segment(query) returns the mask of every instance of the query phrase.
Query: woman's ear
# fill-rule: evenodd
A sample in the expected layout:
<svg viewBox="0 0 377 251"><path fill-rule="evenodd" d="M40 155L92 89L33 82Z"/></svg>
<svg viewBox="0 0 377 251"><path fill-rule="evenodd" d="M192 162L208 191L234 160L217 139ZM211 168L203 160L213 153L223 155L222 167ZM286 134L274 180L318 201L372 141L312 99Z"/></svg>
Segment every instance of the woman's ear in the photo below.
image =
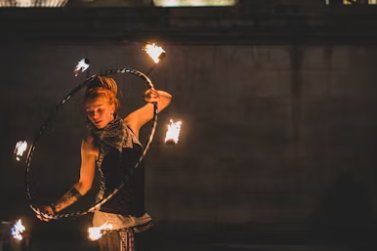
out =
<svg viewBox="0 0 377 251"><path fill-rule="evenodd" d="M86 115L86 125L88 129L90 127L92 123L88 117Z"/></svg>
<svg viewBox="0 0 377 251"><path fill-rule="evenodd" d="M111 114L115 114L115 105L114 102L111 106Z"/></svg>

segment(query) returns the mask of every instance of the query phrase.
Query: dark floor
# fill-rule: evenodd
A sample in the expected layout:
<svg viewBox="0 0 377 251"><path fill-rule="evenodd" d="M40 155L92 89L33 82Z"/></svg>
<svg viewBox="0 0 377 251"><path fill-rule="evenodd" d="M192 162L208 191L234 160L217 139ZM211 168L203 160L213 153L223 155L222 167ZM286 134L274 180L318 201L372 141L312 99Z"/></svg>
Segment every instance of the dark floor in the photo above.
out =
<svg viewBox="0 0 377 251"><path fill-rule="evenodd" d="M263 251L354 251L362 251L377 250L375 243L376 236L371 231L367 237L368 232L360 228L355 227L353 231L335 231L327 229L320 231L318 236L309 234L298 235L284 234L279 230L280 234L268 234L257 231L253 232L238 228L223 228L209 231L197 226L188 232L187 228L177 227L173 229L157 225L151 231L153 251L207 251L211 250L218 251L242 250ZM30 216L23 216L23 223L29 231L24 233L24 239L31 239L28 246L25 240L21 242L13 241L9 242L10 237L6 236L9 232L10 224L6 225L4 220L1 223L0 235L2 242L0 245L0 251L71 251L98 251L97 242L91 241L87 238L87 230L90 225L90 218L86 217L72 218L44 223Z"/></svg>
<svg viewBox="0 0 377 251"><path fill-rule="evenodd" d="M232 250L239 251L245 250L254 251L351 251L376 250L371 247L365 246L361 247L334 245L294 245L252 244L232 243L224 244L208 243L204 244L186 243L170 243L172 244L161 246L157 246L151 250L164 251L174 251L178 250L183 251L190 251L194 250L199 251L207 251L211 250L216 251L228 251ZM63 241L54 241L46 239L47 240L40 240L32 242L29 248L24 247L19 244L3 245L3 251L49 251L53 250L60 251L66 250L75 251L98 251L96 244L96 242L91 242Z"/></svg>
<svg viewBox="0 0 377 251"><path fill-rule="evenodd" d="M377 250L370 242L346 243L304 243L283 243L276 243L265 241L259 243L256 241L234 242L233 240L229 241L225 239L216 241L205 241L205 238L198 238L198 236L190 236L186 235L182 238L178 238L178 233L168 235L165 233L153 232L156 239L152 240L153 246L153 251L194 251L228 251L232 250L239 251L247 250L252 251L362 251ZM88 240L85 236L72 237L71 233L56 235L56 231L51 231L51 235L46 233L35 235L31 238L29 246L26 245L25 241L20 242L12 241L7 243L3 242L1 251L68 251L98 251L97 242ZM214 239L212 235L208 240Z"/></svg>

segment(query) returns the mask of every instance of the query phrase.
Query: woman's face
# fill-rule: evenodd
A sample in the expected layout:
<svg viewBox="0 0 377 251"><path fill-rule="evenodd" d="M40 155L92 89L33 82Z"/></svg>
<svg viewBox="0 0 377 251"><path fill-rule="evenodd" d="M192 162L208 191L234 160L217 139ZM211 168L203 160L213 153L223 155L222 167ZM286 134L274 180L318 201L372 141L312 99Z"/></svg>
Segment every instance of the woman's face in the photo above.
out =
<svg viewBox="0 0 377 251"><path fill-rule="evenodd" d="M110 104L109 99L104 97L100 97L95 99L86 101L86 112L89 119L96 127L100 129L105 127L108 123L114 119L115 104Z"/></svg>

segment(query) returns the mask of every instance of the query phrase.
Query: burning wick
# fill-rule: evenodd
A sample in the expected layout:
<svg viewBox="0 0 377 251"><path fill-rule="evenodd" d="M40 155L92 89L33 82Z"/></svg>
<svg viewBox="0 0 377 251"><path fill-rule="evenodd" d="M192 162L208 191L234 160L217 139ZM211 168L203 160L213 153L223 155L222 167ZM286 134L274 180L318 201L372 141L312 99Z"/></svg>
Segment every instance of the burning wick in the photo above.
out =
<svg viewBox="0 0 377 251"><path fill-rule="evenodd" d="M13 237L14 238L18 240L22 240L23 238L21 234L21 233L25 231L25 227L22 224L21 219L19 219L13 226L11 230L11 234Z"/></svg>
<svg viewBox="0 0 377 251"><path fill-rule="evenodd" d="M177 144L179 140L180 130L181 132L181 126L182 122L181 121L173 122L173 120L170 120L171 125L168 125L168 128L165 139L165 143L173 143Z"/></svg>
<svg viewBox="0 0 377 251"><path fill-rule="evenodd" d="M160 47L155 45L155 43L151 44L147 44L143 50L153 59L156 64L159 63L166 54L164 50Z"/></svg>
<svg viewBox="0 0 377 251"><path fill-rule="evenodd" d="M102 230L107 230L112 229L112 225L111 224L107 224L107 222L102 225L103 226L97 227L92 227L88 229L89 237L89 239L94 241L100 239L102 236Z"/></svg>
<svg viewBox="0 0 377 251"><path fill-rule="evenodd" d="M80 60L76 66L74 70L75 77L76 76L77 76L81 73L85 72L89 67L90 66L89 61L89 59L85 58L84 58Z"/></svg>
<svg viewBox="0 0 377 251"><path fill-rule="evenodd" d="M23 155L27 148L27 142L25 141L21 141L17 142L14 152L16 155L16 160L19 161L20 161L20 159Z"/></svg>

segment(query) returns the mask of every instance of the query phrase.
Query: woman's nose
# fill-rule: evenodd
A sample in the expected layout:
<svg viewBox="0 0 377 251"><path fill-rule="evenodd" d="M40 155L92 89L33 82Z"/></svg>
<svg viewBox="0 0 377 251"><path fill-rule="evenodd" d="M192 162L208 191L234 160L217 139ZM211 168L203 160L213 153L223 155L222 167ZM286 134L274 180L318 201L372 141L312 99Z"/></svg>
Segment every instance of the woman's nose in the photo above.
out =
<svg viewBox="0 0 377 251"><path fill-rule="evenodd" d="M95 119L96 120L99 116L100 115L96 112L94 112L93 115L93 119Z"/></svg>

